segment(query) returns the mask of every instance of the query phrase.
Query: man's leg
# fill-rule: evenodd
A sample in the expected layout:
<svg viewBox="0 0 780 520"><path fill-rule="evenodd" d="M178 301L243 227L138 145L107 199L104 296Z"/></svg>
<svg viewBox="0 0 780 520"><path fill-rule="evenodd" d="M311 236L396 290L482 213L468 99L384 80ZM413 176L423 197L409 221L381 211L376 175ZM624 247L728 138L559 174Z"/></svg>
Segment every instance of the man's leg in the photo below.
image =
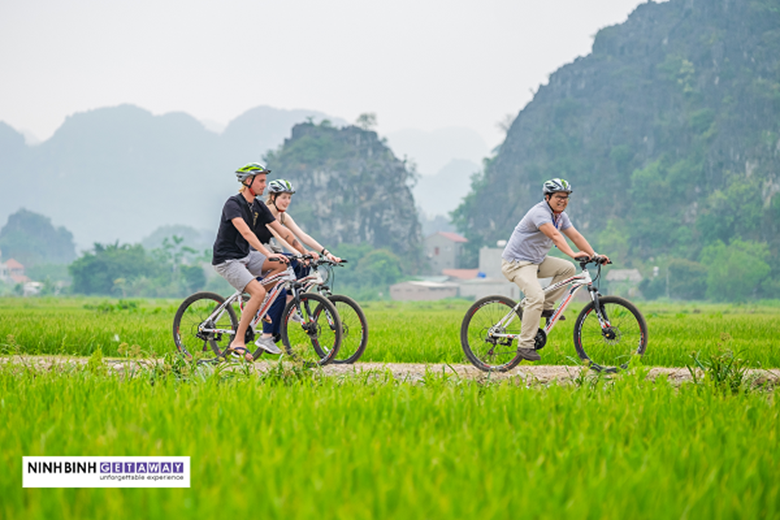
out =
<svg viewBox="0 0 780 520"><path fill-rule="evenodd" d="M575 275L576 271L575 267L570 261L563 259L547 256L539 266L538 275L539 278L552 278L551 285ZM567 285L546 294L546 299L544 302L544 310L552 310L557 302L567 290Z"/></svg>
<svg viewBox="0 0 780 520"><path fill-rule="evenodd" d="M248 268L249 256L242 259L230 260L214 266L215 270L235 288L249 294L251 299L245 304L236 333L230 343L231 349L246 348L245 337L249 324L259 308L265 296L266 292L262 285L258 282ZM247 360L253 360L250 353L245 355Z"/></svg>
<svg viewBox="0 0 780 520"><path fill-rule="evenodd" d="M537 277L538 266L529 262L510 262L502 260L502 272L506 278L516 284L525 295L526 302L523 311L521 334L518 340L518 347L526 352L525 358L531 360L537 360L541 358L534 350L535 337L539 328L544 302L544 294Z"/></svg>
<svg viewBox="0 0 780 520"><path fill-rule="evenodd" d="M253 279L247 285L243 291L250 294L250 299L244 306L235 336L231 344L231 348L246 347L245 342L246 332L252 319L253 319L266 295L266 290L259 282ZM251 360L251 354L249 354L246 359Z"/></svg>

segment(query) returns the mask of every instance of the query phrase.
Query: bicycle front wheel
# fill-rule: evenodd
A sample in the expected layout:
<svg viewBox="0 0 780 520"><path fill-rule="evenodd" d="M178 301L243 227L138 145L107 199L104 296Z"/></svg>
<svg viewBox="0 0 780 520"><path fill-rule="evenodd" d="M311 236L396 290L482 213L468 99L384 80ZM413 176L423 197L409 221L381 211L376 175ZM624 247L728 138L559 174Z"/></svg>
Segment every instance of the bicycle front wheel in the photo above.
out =
<svg viewBox="0 0 780 520"><path fill-rule="evenodd" d="M356 301L344 295L332 295L327 298L334 304L341 322L342 332L342 338L341 345L333 362L337 364L351 364L358 360L362 355L366 349L368 338L368 327L367 320L363 311Z"/></svg>
<svg viewBox="0 0 780 520"><path fill-rule="evenodd" d="M577 318L574 329L574 342L577 353L582 360L588 362L595 371L614 372L621 368L626 369L632 356L645 354L648 335L646 322L639 310L630 302L622 298L613 296L599 297L600 310L596 309L594 301L585 306Z"/></svg>
<svg viewBox="0 0 780 520"><path fill-rule="evenodd" d="M173 323L173 330L174 342L178 350L190 358L195 358L207 356L210 350L218 356L226 349L238 325L238 320L232 306L227 306L217 315L211 316L226 300L218 294L210 292L197 292L184 300L176 312Z"/></svg>
<svg viewBox="0 0 780 520"><path fill-rule="evenodd" d="M306 366L327 364L334 360L339 350L342 340L342 325L337 311L333 304L323 296L311 293L302 293L299 302L294 299L287 304L283 312L281 327L281 338L287 353L295 360L301 362Z"/></svg>
<svg viewBox="0 0 780 520"><path fill-rule="evenodd" d="M515 313L513 309L516 304L511 299L501 296L488 296L474 303L467 311L461 326L461 344L466 356L472 364L484 371L492 371L505 372L517 366L523 358L518 354L516 338L501 337L507 335L519 336L521 331L522 311L518 310L515 316L509 316ZM500 321L509 315L508 323L501 327L496 326Z"/></svg>

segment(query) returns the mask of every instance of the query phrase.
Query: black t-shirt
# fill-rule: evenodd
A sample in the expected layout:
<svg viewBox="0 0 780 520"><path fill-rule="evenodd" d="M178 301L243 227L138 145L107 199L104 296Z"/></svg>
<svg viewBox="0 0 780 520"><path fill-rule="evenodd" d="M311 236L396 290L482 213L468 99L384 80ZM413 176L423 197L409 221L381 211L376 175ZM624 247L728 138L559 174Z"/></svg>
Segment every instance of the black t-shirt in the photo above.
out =
<svg viewBox="0 0 780 520"><path fill-rule="evenodd" d="M261 242L265 243L261 236L263 232L270 234L265 225L276 220L268 208L256 197L251 207L243 195L239 193L230 197L224 204L217 236L213 249L212 265L216 265L231 259L238 259L243 258L249 254L250 248L249 244L232 223L232 218L241 217L259 238Z"/></svg>
<svg viewBox="0 0 780 520"><path fill-rule="evenodd" d="M268 244L273 236L271 232L265 224L256 226L255 233L262 244ZM259 197L256 197L254 201L253 205L258 213L267 212L271 217L271 221L275 220L271 213L270 209L265 203L261 201Z"/></svg>

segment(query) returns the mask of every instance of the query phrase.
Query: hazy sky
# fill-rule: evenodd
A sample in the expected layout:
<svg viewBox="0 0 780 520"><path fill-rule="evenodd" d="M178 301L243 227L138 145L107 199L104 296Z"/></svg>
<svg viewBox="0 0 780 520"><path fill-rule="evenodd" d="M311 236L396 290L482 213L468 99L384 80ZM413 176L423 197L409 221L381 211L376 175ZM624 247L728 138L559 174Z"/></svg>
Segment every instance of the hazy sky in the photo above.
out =
<svg viewBox="0 0 780 520"><path fill-rule="evenodd" d="M641 0L402 0L384 1L352 0L209 0L0 0L0 120L45 140L51 136L69 114L129 102L159 114L181 110L201 119L225 124L253 106L315 109L352 121L362 112L376 112L381 134L411 127L428 131L455 126L475 129L492 148L503 139L495 124L509 114L516 115L532 97L532 92L557 68L589 53L596 30L624 21Z"/></svg>

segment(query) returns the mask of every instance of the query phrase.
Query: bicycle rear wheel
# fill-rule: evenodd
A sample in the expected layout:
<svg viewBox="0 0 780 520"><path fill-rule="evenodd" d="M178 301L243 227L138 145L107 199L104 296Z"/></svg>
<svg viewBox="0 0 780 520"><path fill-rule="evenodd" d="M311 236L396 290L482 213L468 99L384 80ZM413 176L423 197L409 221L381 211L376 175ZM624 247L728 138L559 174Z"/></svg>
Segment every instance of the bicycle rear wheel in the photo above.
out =
<svg viewBox="0 0 780 520"><path fill-rule="evenodd" d="M342 330L342 338L341 345L333 362L337 364L351 364L358 360L362 355L366 349L368 338L368 327L367 320L364 313L358 303L349 297L342 295L332 295L327 298L334 304L341 322Z"/></svg>
<svg viewBox="0 0 780 520"><path fill-rule="evenodd" d="M615 372L620 368L626 368L632 356L645 354L648 335L646 322L639 310L630 302L622 298L613 296L599 297L602 317L605 321L605 328L600 323L598 313L593 302L585 306L577 318L574 329L574 344L579 357L590 364L595 371Z"/></svg>
<svg viewBox="0 0 780 520"><path fill-rule="evenodd" d="M333 304L323 296L311 293L302 293L300 297L300 303L293 299L286 306L283 312L281 328L281 338L287 353L295 360L301 362L307 366L329 364L336 356L342 343L342 325L337 311ZM300 318L300 322L296 321L295 317Z"/></svg>
<svg viewBox="0 0 780 520"><path fill-rule="evenodd" d="M177 310L173 322L173 330L174 342L178 350L190 358L201 358L210 356L209 350L218 356L226 349L238 325L238 320L232 306L228 306L217 316L211 320L207 320L216 309L225 302L225 298L216 293L208 292L198 292L185 299Z"/></svg>
<svg viewBox="0 0 780 520"><path fill-rule="evenodd" d="M498 338L493 334L506 334L519 335L521 331L522 311L518 310L515 317L505 326L500 328L495 328L496 324L513 311L516 303L510 299L502 296L488 296L474 303L468 310L462 321L461 330L461 344L466 356L472 364L484 371L492 371L505 372L517 366L523 358L518 353L516 340L511 338Z"/></svg>

